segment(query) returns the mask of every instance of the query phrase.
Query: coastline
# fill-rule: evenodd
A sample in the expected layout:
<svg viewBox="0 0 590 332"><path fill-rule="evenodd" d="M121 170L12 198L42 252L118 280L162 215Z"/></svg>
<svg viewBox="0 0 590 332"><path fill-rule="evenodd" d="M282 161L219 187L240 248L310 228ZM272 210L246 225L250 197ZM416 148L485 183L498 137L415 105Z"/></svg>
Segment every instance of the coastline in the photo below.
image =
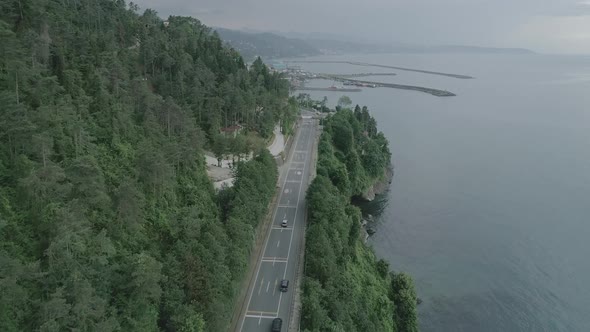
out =
<svg viewBox="0 0 590 332"><path fill-rule="evenodd" d="M389 189L390 184L392 183L394 172L394 168L392 164L391 164L385 168L383 176L379 179L374 182L368 189L366 189L360 197L364 200L369 202L374 200L376 195L382 194Z"/></svg>
<svg viewBox="0 0 590 332"><path fill-rule="evenodd" d="M403 272L393 272L388 262L377 257L371 246L366 244L367 235L361 209L352 203L353 193L363 192L364 197L374 199L375 195L387 191L392 180L393 172L386 138L377 132L375 121L364 107L362 112L358 106L354 113L350 108L342 109L322 120L323 128L318 145L317 175L307 191L308 217L306 235L303 293L301 318L301 329L317 331L329 330L364 331L418 331L417 320L417 298L412 278ZM353 127L366 127L369 132L354 131ZM333 311L340 313L337 317L332 316ZM370 184L364 192L365 182ZM369 316L372 319L358 319Z"/></svg>

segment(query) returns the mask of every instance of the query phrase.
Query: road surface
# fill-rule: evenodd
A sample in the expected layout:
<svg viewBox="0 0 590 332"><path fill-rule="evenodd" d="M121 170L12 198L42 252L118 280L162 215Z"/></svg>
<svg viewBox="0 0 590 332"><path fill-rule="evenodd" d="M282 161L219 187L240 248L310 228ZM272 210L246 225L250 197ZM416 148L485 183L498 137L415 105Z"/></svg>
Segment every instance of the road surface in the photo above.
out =
<svg viewBox="0 0 590 332"><path fill-rule="evenodd" d="M251 281L248 290L246 311L242 313L237 327L237 331L248 332L260 332L270 331L272 320L278 317L283 320L282 331L288 331L292 310L296 272L304 234L305 212L306 207L305 196L309 182L312 153L316 137L317 121L309 116L303 116L300 129L298 133L290 156L286 165L286 172L281 181L281 193L277 204L274 208L273 224L270 228L262 252L262 257L258 258L255 276ZM281 292L279 288L282 279L289 279L289 291ZM281 227L282 220L287 220L287 227Z"/></svg>

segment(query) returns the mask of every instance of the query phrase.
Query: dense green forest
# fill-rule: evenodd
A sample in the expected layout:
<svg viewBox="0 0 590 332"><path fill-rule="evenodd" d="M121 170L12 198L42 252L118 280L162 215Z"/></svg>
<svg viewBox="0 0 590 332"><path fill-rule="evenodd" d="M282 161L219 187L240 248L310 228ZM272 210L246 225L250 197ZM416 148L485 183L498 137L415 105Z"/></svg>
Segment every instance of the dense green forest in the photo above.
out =
<svg viewBox="0 0 590 332"><path fill-rule="evenodd" d="M417 331L416 298L412 278L402 273L391 273L386 261L377 260L372 250L364 245L361 233L361 211L350 203L351 196L358 194L383 176L385 168L390 165L390 153L387 140L377 129L375 120L370 116L367 109L356 106L355 111L338 107L338 111L323 121L324 129L319 142L317 175L307 192L309 212L308 228L306 234L305 269L302 321L303 331L391 331L410 332Z"/></svg>
<svg viewBox="0 0 590 332"><path fill-rule="evenodd" d="M294 103L287 103L288 85L279 75L270 72L259 59L247 68L239 53L225 46L217 35L194 18L172 16L165 22L151 9L139 14L139 8L122 0L4 0L0 2L0 295L0 331L226 331L238 286L244 274L256 226L265 214L278 177L275 162L266 150L248 143L247 137L269 138L278 120L287 129L296 117ZM239 152L254 150L256 158L237 167L235 187L216 193L207 177L202 150L217 148L218 153L227 153L235 145ZM220 133L220 128L238 123L244 127L244 134L231 142Z"/></svg>

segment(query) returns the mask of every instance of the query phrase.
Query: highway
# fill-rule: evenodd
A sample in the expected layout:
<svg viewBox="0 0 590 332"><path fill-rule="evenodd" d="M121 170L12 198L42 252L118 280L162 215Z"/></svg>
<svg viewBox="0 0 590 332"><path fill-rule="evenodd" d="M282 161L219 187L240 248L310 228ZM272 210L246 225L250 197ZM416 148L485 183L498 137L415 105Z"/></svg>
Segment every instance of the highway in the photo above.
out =
<svg viewBox="0 0 590 332"><path fill-rule="evenodd" d="M268 232L261 255L257 261L255 276L251 281L248 290L246 311L241 314L236 331L251 332L260 332L271 331L272 320L278 317L283 320L282 331L288 331L292 312L296 274L303 243L306 205L305 197L309 182L312 155L317 133L317 120L313 119L304 112L303 118L291 151L286 163L282 166L284 170L280 180L281 191L278 203L274 208L273 223ZM289 279L289 287L287 292L281 292L279 288L282 279ZM287 227L281 227L282 220L287 220Z"/></svg>

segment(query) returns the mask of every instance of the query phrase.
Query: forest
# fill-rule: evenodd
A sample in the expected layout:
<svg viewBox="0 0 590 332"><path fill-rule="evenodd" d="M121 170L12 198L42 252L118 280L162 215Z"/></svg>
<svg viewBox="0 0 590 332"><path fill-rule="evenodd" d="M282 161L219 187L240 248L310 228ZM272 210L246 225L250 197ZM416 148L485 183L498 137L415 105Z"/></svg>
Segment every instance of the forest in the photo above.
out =
<svg viewBox="0 0 590 332"><path fill-rule="evenodd" d="M318 147L318 157L317 176L309 187L307 194L309 214L306 235L302 320L302 331L390 331L413 332L418 330L416 308L417 299L412 279L407 274L391 272L388 263L376 257L372 250L363 243L364 237L361 231L361 211L350 203L352 196L358 195L384 176L386 168L390 166L391 155L387 140L382 133L377 131L376 122L365 107L361 108L357 105L354 110L339 105L335 114L322 121L324 129Z"/></svg>
<svg viewBox="0 0 590 332"><path fill-rule="evenodd" d="M265 215L277 181L276 163L261 143L269 139L277 122L287 132L297 115L296 103L288 101L288 83L258 60L247 66L236 51L223 44L218 35L192 17L171 17L164 21L152 10L141 11L137 5L119 0L5 0L0 2L0 294L0 331L227 331L236 295L245 270L258 223ZM203 151L216 151L216 155L253 153L255 157L235 168L235 187L216 192L207 176ZM225 137L222 128L238 124L245 130L235 137Z"/></svg>

